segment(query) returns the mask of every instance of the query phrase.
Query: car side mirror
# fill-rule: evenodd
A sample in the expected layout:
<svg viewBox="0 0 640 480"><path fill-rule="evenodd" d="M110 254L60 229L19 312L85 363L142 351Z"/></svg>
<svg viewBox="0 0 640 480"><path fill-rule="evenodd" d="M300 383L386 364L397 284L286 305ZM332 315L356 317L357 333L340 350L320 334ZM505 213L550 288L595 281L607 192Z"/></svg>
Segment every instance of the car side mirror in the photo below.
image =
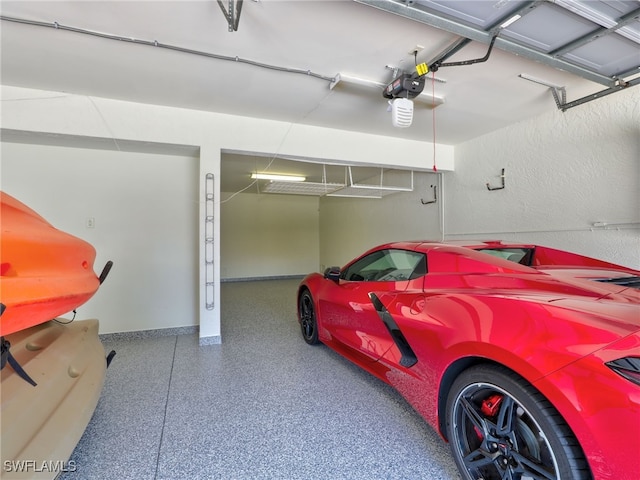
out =
<svg viewBox="0 0 640 480"><path fill-rule="evenodd" d="M340 278L341 272L339 267L333 266L325 269L324 274L324 278L327 279L334 281L336 283L338 283Z"/></svg>

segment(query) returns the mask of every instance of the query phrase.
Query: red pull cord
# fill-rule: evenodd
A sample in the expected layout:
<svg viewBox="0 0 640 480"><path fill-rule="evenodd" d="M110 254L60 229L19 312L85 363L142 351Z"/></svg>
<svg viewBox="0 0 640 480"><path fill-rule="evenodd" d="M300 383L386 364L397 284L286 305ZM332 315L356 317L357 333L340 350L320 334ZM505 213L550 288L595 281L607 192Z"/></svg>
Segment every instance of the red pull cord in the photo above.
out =
<svg viewBox="0 0 640 480"><path fill-rule="evenodd" d="M433 171L437 173L436 158L436 116L435 111L436 107L435 98L435 72L432 72L432 114L433 136Z"/></svg>

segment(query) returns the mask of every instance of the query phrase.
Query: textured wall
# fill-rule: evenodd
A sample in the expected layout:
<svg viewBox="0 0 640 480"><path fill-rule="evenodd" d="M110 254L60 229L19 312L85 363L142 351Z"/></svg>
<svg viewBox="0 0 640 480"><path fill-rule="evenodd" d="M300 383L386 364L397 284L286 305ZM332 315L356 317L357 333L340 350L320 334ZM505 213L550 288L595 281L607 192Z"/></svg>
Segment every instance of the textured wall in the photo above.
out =
<svg viewBox="0 0 640 480"><path fill-rule="evenodd" d="M445 238L499 238L535 242L600 258L640 269L640 86L616 93L563 112L556 109L549 94L549 113L459 145L455 152L455 173L444 173L445 218ZM501 168L505 168L506 186L504 190L488 191L485 185L499 186ZM608 223L607 227L593 227L596 222Z"/></svg>

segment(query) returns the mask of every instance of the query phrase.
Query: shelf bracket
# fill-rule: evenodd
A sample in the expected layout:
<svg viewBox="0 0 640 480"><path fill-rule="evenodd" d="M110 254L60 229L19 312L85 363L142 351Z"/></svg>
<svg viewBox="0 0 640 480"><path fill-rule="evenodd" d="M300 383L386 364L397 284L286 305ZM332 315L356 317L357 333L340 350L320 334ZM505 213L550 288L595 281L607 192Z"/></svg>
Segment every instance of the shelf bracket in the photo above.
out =
<svg viewBox="0 0 640 480"><path fill-rule="evenodd" d="M501 171L501 176L500 174L501 180L501 186L497 187L493 187L488 183L486 183L486 185L487 189L491 191L500 190L505 188L505 171L504 167Z"/></svg>
<svg viewBox="0 0 640 480"><path fill-rule="evenodd" d="M217 0L217 2L228 24L228 31L230 32L237 31L239 23L241 11L242 11L243 0L228 0L228 11L225 7L221 0Z"/></svg>

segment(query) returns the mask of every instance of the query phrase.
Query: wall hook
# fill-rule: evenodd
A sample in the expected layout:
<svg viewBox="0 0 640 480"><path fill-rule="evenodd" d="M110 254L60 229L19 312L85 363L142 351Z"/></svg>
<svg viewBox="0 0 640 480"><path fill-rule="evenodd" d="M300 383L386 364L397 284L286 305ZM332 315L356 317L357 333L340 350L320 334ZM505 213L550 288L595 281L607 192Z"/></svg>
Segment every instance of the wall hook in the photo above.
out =
<svg viewBox="0 0 640 480"><path fill-rule="evenodd" d="M489 183L486 183L487 189L491 191L503 189L505 188L505 169L503 168L501 172L501 186L499 187L491 187Z"/></svg>
<svg viewBox="0 0 640 480"><path fill-rule="evenodd" d="M424 199L421 199L421 203L424 205L436 203L437 201L437 186L432 185L430 186L433 190L433 195L434 199L429 201L425 201Z"/></svg>

